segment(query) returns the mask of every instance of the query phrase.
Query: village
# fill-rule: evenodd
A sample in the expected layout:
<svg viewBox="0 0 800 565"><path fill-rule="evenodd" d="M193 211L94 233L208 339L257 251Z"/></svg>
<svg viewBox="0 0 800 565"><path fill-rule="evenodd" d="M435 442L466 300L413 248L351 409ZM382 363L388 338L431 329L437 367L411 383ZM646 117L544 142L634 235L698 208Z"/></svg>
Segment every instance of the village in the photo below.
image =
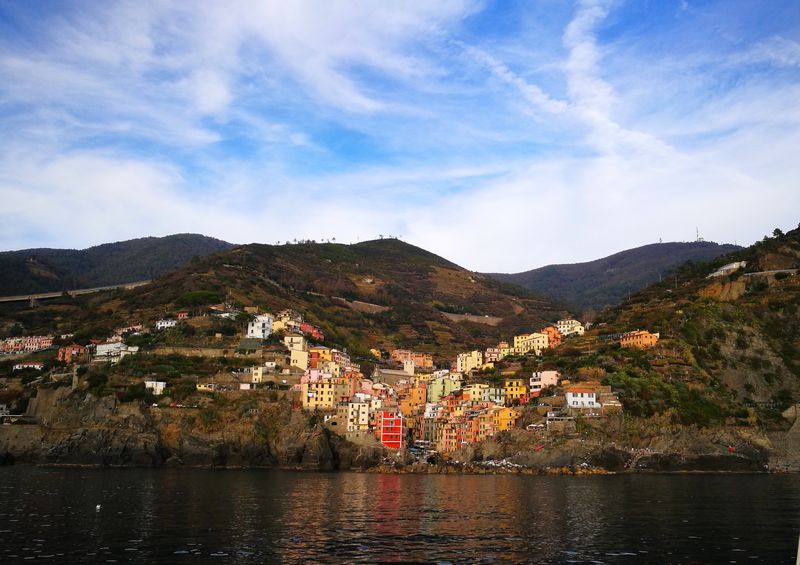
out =
<svg viewBox="0 0 800 565"><path fill-rule="evenodd" d="M239 343L239 351L262 351L258 363L206 378L197 378L195 386L197 393L245 393L262 389L279 389L295 408L318 413L329 429L355 443L376 442L391 450L408 449L419 454L447 454L519 426L524 407L530 407L538 417L524 426L528 431L544 433L574 431L576 418L603 418L622 412L622 405L612 388L592 380L575 380L554 370L535 370L521 375L518 364L497 371L508 360L538 356L585 332L585 325L575 319L563 319L536 332L518 335L491 348L460 353L445 366L430 354L403 349L370 351L375 369L367 376L346 352L322 345L326 339L321 329L305 321L301 313L286 309L275 315L248 308L248 323ZM149 332L163 332L189 320L189 311L180 311L172 318L158 319L149 327L137 323L118 328L107 339L92 339L85 345L67 343L58 347L56 359L60 366L76 368L80 364L114 364L140 350L137 346L126 344L126 338ZM19 356L56 347L52 344L70 340L71 335L9 338L0 342L0 354ZM625 348L649 348L658 341L658 334L640 330L609 336ZM155 398L169 396L168 382L145 378L144 386ZM40 361L20 361L12 366L14 371L42 371L46 365ZM230 318L236 314L221 307L213 315Z"/></svg>

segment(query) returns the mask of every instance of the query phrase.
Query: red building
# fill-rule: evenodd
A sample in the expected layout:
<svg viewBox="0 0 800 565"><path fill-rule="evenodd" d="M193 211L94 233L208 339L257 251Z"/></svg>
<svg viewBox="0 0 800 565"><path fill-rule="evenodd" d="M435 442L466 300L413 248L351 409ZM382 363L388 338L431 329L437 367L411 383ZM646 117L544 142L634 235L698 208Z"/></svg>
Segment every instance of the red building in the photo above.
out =
<svg viewBox="0 0 800 565"><path fill-rule="evenodd" d="M379 425L380 435L379 439L384 446L390 449L402 449L404 446L404 438L405 432L403 415L398 411L391 411L385 410L378 413L380 416L380 421Z"/></svg>
<svg viewBox="0 0 800 565"><path fill-rule="evenodd" d="M310 335L314 339L318 341L324 341L324 334L321 329L306 322L301 323L299 328L302 333Z"/></svg>

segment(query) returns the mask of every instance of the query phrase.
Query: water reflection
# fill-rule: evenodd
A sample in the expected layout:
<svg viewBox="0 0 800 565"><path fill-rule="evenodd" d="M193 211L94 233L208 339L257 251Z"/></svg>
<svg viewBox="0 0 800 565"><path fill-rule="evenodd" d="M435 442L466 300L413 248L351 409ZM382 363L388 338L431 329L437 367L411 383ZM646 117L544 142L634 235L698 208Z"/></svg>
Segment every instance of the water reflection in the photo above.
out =
<svg viewBox="0 0 800 565"><path fill-rule="evenodd" d="M181 560L246 563L297 562L386 562L685 563L732 562L793 563L800 520L800 476L654 476L554 477L331 474L262 471L46 469L11 467L0 470L0 562L9 563L48 556L52 562L75 563L113 560L144 563L171 563Z"/></svg>

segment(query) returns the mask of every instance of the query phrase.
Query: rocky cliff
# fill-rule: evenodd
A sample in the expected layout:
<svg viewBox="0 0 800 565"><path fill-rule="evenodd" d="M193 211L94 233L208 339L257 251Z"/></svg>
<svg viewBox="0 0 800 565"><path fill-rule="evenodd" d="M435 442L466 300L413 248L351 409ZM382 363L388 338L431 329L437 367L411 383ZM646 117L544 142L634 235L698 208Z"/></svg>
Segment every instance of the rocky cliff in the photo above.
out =
<svg viewBox="0 0 800 565"><path fill-rule="evenodd" d="M244 410L209 408L156 408L137 403L120 403L112 396L97 398L89 393L62 389L41 389L29 408L29 415L36 417L39 425L7 425L0 427L0 461L66 465L131 466L159 467L163 466L278 467L318 470L352 469L377 465L384 453L380 446L357 446L330 432L306 412L292 410L285 402L250 407Z"/></svg>

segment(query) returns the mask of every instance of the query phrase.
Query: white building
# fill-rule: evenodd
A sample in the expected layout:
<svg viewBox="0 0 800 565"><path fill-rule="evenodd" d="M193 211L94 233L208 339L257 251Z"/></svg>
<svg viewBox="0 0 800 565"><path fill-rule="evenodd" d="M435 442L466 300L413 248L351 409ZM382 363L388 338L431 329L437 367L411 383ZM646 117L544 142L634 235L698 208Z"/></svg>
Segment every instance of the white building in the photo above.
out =
<svg viewBox="0 0 800 565"><path fill-rule="evenodd" d="M725 265L709 275L706 278L725 276L730 274L742 268L746 267L747 263L746 261L740 261L731 263Z"/></svg>
<svg viewBox="0 0 800 565"><path fill-rule="evenodd" d="M255 317L253 321L249 322L248 325L246 337L250 338L267 339L272 332L274 320L272 314L263 314Z"/></svg>
<svg viewBox="0 0 800 565"><path fill-rule="evenodd" d="M601 405L598 401L597 391L587 388L580 388L576 387L568 390L565 395L566 399L566 407L570 409L600 409Z"/></svg>
<svg viewBox="0 0 800 565"><path fill-rule="evenodd" d="M489 387L486 393L486 397L488 401L498 405L505 405L505 392L503 387Z"/></svg>
<svg viewBox="0 0 800 565"><path fill-rule="evenodd" d="M559 332L562 336L577 335L583 335L585 331L584 327L578 320L570 319L564 320L557 320L556 326Z"/></svg>
<svg viewBox="0 0 800 565"><path fill-rule="evenodd" d="M108 342L97 345L92 362L107 362L116 363L127 355L137 353L140 347L136 346L129 346L121 342Z"/></svg>
<svg viewBox="0 0 800 565"><path fill-rule="evenodd" d="M149 380L150 381L144 381L145 388L152 390L154 395L159 396L163 394L166 386L166 382Z"/></svg>
<svg viewBox="0 0 800 565"><path fill-rule="evenodd" d="M162 330L170 328L177 326L178 321L174 319L159 319L155 324L155 330Z"/></svg>
<svg viewBox="0 0 800 565"><path fill-rule="evenodd" d="M27 369L31 369L41 371L44 369L44 363L38 362L24 362L13 365L12 370L15 371L19 371Z"/></svg>
<svg viewBox="0 0 800 565"><path fill-rule="evenodd" d="M354 402L342 402L337 405L337 412L340 420L345 426L345 432L368 432L370 420L370 403L365 401L356 401Z"/></svg>

